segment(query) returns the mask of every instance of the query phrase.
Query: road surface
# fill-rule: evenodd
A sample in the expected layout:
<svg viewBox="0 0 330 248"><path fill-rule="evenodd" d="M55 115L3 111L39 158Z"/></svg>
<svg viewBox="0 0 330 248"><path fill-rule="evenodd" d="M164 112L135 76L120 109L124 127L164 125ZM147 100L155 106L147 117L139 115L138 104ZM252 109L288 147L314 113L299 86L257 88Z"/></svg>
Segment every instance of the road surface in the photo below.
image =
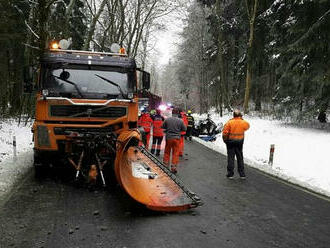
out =
<svg viewBox="0 0 330 248"><path fill-rule="evenodd" d="M85 188L80 188L54 175L40 182L34 179L32 168L26 175L24 180L18 183L0 209L0 248L12 247L63 248L122 247L233 247L246 248L285 247L292 248L307 247L330 248L330 202L326 200L272 178L250 168L246 170L247 180L243 181L236 176L234 180L226 179L226 157L211 150L196 142L187 141L185 155L180 164L178 175L189 189L197 193L205 203L202 207L180 213L158 213L147 210L133 202L120 188L115 187L110 190L89 191Z"/></svg>

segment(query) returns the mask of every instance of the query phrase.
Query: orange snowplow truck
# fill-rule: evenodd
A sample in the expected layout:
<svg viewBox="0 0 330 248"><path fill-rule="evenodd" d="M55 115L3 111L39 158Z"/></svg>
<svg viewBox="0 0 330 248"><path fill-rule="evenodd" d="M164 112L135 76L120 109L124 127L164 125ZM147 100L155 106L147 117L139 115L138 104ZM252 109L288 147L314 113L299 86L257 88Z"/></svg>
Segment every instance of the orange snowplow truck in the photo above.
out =
<svg viewBox="0 0 330 248"><path fill-rule="evenodd" d="M46 51L40 61L37 84L35 119L32 129L34 144L34 163L36 176L43 176L47 168L61 166L71 169L67 174L78 182L105 186L115 179L132 198L151 209L161 211L177 211L195 207L201 204L200 199L193 193L186 189L180 181L154 156L141 146L141 133L137 126L138 116L138 94L150 88L150 74L137 68L134 60L121 53L107 53L56 49ZM25 88L31 90L31 80L25 80ZM25 78L32 78L28 69Z"/></svg>
<svg viewBox="0 0 330 248"><path fill-rule="evenodd" d="M142 71L142 84L138 85L137 69L135 61L124 54L114 53L104 53L55 49L50 49L41 57L37 86L38 90L36 99L35 120L32 128L34 143L34 155L36 171L48 165L63 164L58 160L66 160L72 153L72 157L84 144L90 142L87 137L100 138L95 136L117 136L122 130L137 129L138 111L138 103L137 92L142 89L148 89L150 85L150 78L149 73ZM110 149L103 146L103 150Z"/></svg>

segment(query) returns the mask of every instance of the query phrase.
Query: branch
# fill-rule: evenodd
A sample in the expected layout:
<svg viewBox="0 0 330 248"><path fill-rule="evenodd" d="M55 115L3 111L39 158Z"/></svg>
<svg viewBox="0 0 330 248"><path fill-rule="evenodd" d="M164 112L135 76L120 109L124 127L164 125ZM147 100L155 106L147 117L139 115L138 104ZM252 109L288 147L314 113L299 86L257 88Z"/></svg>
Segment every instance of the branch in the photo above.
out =
<svg viewBox="0 0 330 248"><path fill-rule="evenodd" d="M23 45L36 50L42 50L38 47L37 47L30 45L26 43L20 43Z"/></svg>
<svg viewBox="0 0 330 248"><path fill-rule="evenodd" d="M246 7L248 16L249 21L251 18L250 10L248 0L245 0Z"/></svg>
<svg viewBox="0 0 330 248"><path fill-rule="evenodd" d="M327 18L326 17L330 15L330 9L326 11L324 15L323 15L309 28L307 32L303 35L296 41L291 45L289 46L292 48L298 45L311 35L325 20L327 20Z"/></svg>
<svg viewBox="0 0 330 248"><path fill-rule="evenodd" d="M102 0L102 1L98 10L91 22L89 29L87 33L87 35L83 48L84 50L88 50L89 48L89 43L92 39L92 37L94 34L96 26L96 22L97 23L100 16L104 9L106 2L106 0Z"/></svg>
<svg viewBox="0 0 330 248"><path fill-rule="evenodd" d="M58 0L51 0L48 4L47 6L46 4L46 9L49 9L51 5L57 1Z"/></svg>
<svg viewBox="0 0 330 248"><path fill-rule="evenodd" d="M68 20L69 18L72 13L73 8L75 4L75 0L70 0L69 4L66 6L66 12L65 10L66 17Z"/></svg>
<svg viewBox="0 0 330 248"><path fill-rule="evenodd" d="M88 9L89 9L93 19L94 17L95 19L95 14L94 14L91 6L88 1L85 1L85 2L87 5ZM98 18L97 21L102 27L103 28L105 29L105 27L103 23L102 24Z"/></svg>
<svg viewBox="0 0 330 248"><path fill-rule="evenodd" d="M30 0L29 1L29 3L33 4L38 5L38 2L37 2Z"/></svg>
<svg viewBox="0 0 330 248"><path fill-rule="evenodd" d="M94 39L90 40L95 44L101 49L102 49L102 46Z"/></svg>
<svg viewBox="0 0 330 248"><path fill-rule="evenodd" d="M40 38L33 30L27 22L25 19L25 22L24 20L25 24L34 36L38 39L40 39Z"/></svg>

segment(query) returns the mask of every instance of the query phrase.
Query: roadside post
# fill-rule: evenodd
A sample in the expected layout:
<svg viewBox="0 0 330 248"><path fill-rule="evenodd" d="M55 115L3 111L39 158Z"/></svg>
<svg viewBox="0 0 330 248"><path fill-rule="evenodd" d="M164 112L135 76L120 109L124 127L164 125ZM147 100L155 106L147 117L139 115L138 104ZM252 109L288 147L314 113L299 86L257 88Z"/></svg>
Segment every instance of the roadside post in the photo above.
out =
<svg viewBox="0 0 330 248"><path fill-rule="evenodd" d="M13 146L13 151L14 159L15 161L17 157L16 148L16 137L14 134L13 139L13 144L12 142Z"/></svg>
<svg viewBox="0 0 330 248"><path fill-rule="evenodd" d="M273 159L274 155L275 145L273 144L271 144L270 148L270 152L269 161L268 163L271 167L273 164Z"/></svg>

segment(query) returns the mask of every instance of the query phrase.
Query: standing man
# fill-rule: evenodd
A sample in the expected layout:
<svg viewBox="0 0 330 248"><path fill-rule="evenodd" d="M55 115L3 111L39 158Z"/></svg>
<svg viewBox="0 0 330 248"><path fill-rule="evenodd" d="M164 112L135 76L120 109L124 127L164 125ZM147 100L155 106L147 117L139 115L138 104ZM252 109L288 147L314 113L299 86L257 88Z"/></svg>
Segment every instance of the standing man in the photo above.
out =
<svg viewBox="0 0 330 248"><path fill-rule="evenodd" d="M239 109L235 109L233 113L233 118L228 121L225 125L222 134L223 140L227 147L227 156L228 160L227 169L227 178L232 179L234 175L234 160L236 155L238 171L241 179L246 179L244 168L243 151L244 136L244 132L249 129L250 126L249 123L242 118L242 114Z"/></svg>
<svg viewBox="0 0 330 248"><path fill-rule="evenodd" d="M149 148L150 132L152 124L152 120L149 114L146 110L143 110L141 115L139 119L138 120L138 126L143 127L145 133L146 139L145 144L144 144L147 150Z"/></svg>
<svg viewBox="0 0 330 248"><path fill-rule="evenodd" d="M156 150L156 156L158 156L160 155L161 145L163 139L164 133L162 127L164 120L164 118L161 114L159 109L157 109L156 112L156 114L152 116L151 117L153 121L153 139L151 153L154 154Z"/></svg>
<svg viewBox="0 0 330 248"><path fill-rule="evenodd" d="M171 169L172 173L177 173L177 167L179 160L179 156L180 142L181 132L186 131L186 126L184 125L183 120L179 117L181 112L177 109L173 109L172 116L172 117L167 118L164 122L162 126L163 129L165 129L166 138L166 142L164 156L163 160L164 164L169 165L170 157L172 152L172 158Z"/></svg>
<svg viewBox="0 0 330 248"><path fill-rule="evenodd" d="M191 142L192 139L192 130L194 127L194 119L192 115L190 114L192 113L191 110L188 110L187 113L187 118L188 122L186 136L185 135L186 140L188 137Z"/></svg>

